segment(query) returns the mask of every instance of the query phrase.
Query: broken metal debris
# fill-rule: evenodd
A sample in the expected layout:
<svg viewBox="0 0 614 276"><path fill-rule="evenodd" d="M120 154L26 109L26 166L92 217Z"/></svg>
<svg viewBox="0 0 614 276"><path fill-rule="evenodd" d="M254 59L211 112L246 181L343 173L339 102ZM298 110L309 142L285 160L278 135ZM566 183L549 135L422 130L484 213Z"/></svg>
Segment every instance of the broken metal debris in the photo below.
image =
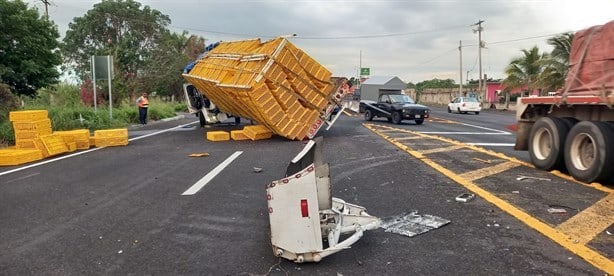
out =
<svg viewBox="0 0 614 276"><path fill-rule="evenodd" d="M475 195L473 194L468 193L464 193L454 198L459 202L467 202L475 198Z"/></svg>
<svg viewBox="0 0 614 276"><path fill-rule="evenodd" d="M547 178L536 177L530 176L526 176L520 175L515 179L518 181L522 181L528 179L538 180L543 181L551 181L551 179Z"/></svg>
<svg viewBox="0 0 614 276"><path fill-rule="evenodd" d="M439 228L451 222L450 221L433 215L419 215L417 211L414 210L395 216L382 219L381 228L385 229L385 232L394 233L410 237L425 233L431 230Z"/></svg>
<svg viewBox="0 0 614 276"><path fill-rule="evenodd" d="M547 209L548 213L553 214L566 214L567 212L567 210L562 208L549 208Z"/></svg>
<svg viewBox="0 0 614 276"><path fill-rule="evenodd" d="M474 160L485 163L489 164L493 162L490 160L486 160L478 158L473 158Z"/></svg>
<svg viewBox="0 0 614 276"><path fill-rule="evenodd" d="M263 169L259 167L253 167L253 171L256 173L258 173L262 172Z"/></svg>

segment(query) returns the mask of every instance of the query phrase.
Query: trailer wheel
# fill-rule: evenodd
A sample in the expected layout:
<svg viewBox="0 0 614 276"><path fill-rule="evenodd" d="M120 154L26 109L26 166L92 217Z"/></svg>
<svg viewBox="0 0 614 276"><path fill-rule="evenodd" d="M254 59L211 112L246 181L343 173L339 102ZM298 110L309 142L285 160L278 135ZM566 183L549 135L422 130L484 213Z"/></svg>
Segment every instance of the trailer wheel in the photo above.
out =
<svg viewBox="0 0 614 276"><path fill-rule="evenodd" d="M204 127L206 124L206 119L202 110L199 110L198 112L199 122L201 127Z"/></svg>
<svg viewBox="0 0 614 276"><path fill-rule="evenodd" d="M562 119L554 117L542 117L535 123L531 129L529 137L529 157L536 168L547 171L555 169L560 169L564 167L564 157L563 150L566 138L570 128Z"/></svg>
<svg viewBox="0 0 614 276"><path fill-rule="evenodd" d="M367 109L365 112L364 116L365 120L370 121L372 121L373 117L373 114L371 110Z"/></svg>
<svg viewBox="0 0 614 276"><path fill-rule="evenodd" d="M611 169L611 165L614 161L614 128L606 122L596 122L585 121L575 124L569 132L565 146L565 164L571 176L578 180L588 183L606 181L610 179L614 174L614 170Z"/></svg>
<svg viewBox="0 0 614 276"><path fill-rule="evenodd" d="M398 112L393 112L392 115L392 123L396 124L400 124L402 120L400 112L396 111Z"/></svg>

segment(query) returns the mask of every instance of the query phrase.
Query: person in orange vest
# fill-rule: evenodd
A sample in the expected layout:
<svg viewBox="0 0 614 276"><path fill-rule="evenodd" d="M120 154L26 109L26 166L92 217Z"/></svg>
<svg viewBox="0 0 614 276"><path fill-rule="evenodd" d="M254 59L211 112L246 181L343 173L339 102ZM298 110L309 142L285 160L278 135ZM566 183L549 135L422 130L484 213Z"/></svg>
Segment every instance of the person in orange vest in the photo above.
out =
<svg viewBox="0 0 614 276"><path fill-rule="evenodd" d="M147 124L147 112L149 104L148 98L148 94L147 93L143 93L136 101L139 111L139 119L141 124L143 125Z"/></svg>

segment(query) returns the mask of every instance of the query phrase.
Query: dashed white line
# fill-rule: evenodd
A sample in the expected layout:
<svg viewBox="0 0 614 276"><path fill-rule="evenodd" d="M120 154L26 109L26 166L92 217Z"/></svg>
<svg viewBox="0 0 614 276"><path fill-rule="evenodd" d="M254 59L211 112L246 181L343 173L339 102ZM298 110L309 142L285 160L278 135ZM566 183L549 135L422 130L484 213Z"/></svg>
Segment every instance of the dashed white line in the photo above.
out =
<svg viewBox="0 0 614 276"><path fill-rule="evenodd" d="M183 195L193 195L199 191L201 189L210 181L216 176L233 161L240 155L242 154L242 151L238 151L233 154L202 178L182 194Z"/></svg>

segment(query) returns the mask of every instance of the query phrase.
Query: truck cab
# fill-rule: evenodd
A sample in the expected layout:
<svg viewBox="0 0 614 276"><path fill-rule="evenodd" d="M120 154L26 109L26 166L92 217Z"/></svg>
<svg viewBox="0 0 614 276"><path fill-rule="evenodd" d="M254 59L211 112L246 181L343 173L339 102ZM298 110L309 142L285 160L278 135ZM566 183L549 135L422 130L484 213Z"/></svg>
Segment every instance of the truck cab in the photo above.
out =
<svg viewBox="0 0 614 276"><path fill-rule="evenodd" d="M430 116L430 109L424 105L416 104L414 100L410 96L402 94L381 94L376 103L365 103L365 112L364 116L365 120L370 121L376 117L385 117L388 121L396 124L400 124L402 120L413 120L418 125L423 124L424 120Z"/></svg>

